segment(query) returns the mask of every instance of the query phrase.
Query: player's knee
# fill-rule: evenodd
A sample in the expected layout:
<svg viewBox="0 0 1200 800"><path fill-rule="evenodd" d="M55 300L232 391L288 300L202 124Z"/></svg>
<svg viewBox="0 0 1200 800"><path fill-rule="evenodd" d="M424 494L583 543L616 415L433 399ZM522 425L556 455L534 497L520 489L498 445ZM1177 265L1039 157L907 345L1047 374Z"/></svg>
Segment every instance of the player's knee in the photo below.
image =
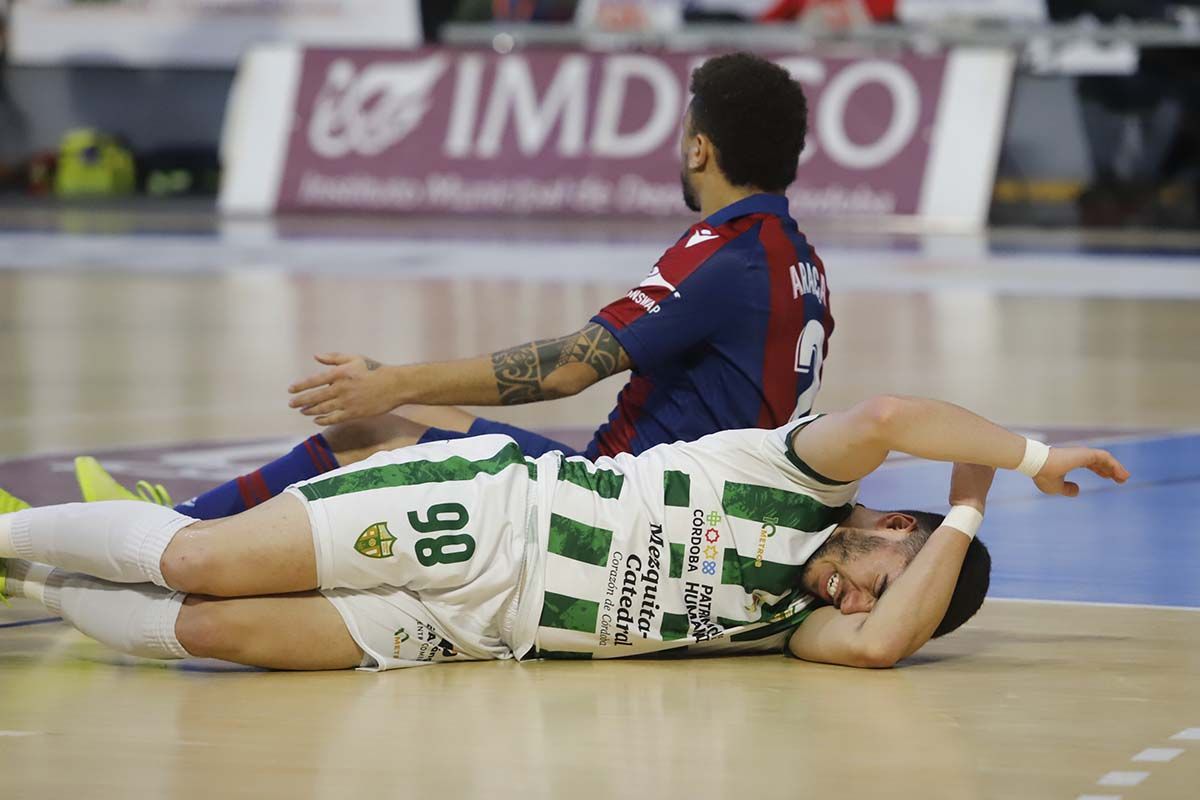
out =
<svg viewBox="0 0 1200 800"><path fill-rule="evenodd" d="M340 465L344 465L362 460L376 453L416 444L427 427L395 414L387 414L371 418L338 424L326 429L323 434L330 448L335 454Z"/></svg>
<svg viewBox="0 0 1200 800"><path fill-rule="evenodd" d="M199 594L219 594L218 582L221 571L221 555L207 540L203 530L194 530L198 525L180 531L169 544L160 561L160 569L167 586L177 591Z"/></svg>
<svg viewBox="0 0 1200 800"><path fill-rule="evenodd" d="M194 595L186 597L174 629L177 640L190 655L197 657L231 659L239 640L237 628L221 601Z"/></svg>
<svg viewBox="0 0 1200 800"><path fill-rule="evenodd" d="M378 416L341 423L326 428L322 433L326 441L335 452L341 450L359 450L381 445L391 438L402 422L401 418L391 414Z"/></svg>

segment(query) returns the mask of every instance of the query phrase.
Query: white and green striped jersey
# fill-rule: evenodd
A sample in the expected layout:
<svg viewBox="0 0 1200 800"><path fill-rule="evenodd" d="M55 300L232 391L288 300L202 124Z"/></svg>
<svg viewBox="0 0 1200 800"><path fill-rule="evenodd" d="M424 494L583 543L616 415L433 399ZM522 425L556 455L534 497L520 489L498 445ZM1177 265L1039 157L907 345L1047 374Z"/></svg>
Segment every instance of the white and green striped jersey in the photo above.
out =
<svg viewBox="0 0 1200 800"><path fill-rule="evenodd" d="M637 456L602 457L593 463L578 457L563 458L549 498L545 481L539 503L549 503L549 522L541 532L544 587L522 602L542 601L535 643L537 656L571 658L609 658L680 649L689 653L778 651L792 631L811 612L814 599L800 584L802 567L852 509L859 482L833 482L811 469L792 454L789 439L816 416L807 417L775 430L741 430L716 433L692 442L657 446Z"/></svg>

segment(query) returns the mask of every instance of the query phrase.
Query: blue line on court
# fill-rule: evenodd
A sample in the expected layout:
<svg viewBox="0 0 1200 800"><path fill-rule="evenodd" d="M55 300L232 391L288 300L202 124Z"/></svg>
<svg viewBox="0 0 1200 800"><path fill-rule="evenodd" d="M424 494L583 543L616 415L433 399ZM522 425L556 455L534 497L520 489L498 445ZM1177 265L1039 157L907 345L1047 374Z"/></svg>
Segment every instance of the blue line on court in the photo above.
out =
<svg viewBox="0 0 1200 800"><path fill-rule="evenodd" d="M1042 496L1030 480L1010 470L999 472L988 502L987 519L980 534L994 557L990 597L1200 607L1200 451L1200 434L1191 433L1095 444L1109 450L1129 468L1132 478L1121 487L1084 472L1071 475L1082 489L1079 498ZM879 471L866 480L860 500L877 509L922 508L945 511L951 466L932 462L914 462Z"/></svg>
<svg viewBox="0 0 1200 800"><path fill-rule="evenodd" d="M0 629L24 627L58 622L62 621L62 617L48 617L46 618L41 618L4 623L0 623Z"/></svg>

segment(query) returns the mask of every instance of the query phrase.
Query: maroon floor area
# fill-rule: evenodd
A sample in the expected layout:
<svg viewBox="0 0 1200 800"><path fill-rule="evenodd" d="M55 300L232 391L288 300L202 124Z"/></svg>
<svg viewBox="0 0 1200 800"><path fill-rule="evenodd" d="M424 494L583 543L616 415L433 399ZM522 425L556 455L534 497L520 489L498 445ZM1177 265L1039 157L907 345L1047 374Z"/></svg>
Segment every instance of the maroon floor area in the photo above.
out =
<svg viewBox="0 0 1200 800"><path fill-rule="evenodd" d="M74 477L74 455L89 455L97 458L120 481L131 488L139 479L164 484L176 502L183 501L220 483L253 470L285 452L297 443L284 440L243 440L235 442L211 443L179 443L165 446L111 449L99 451L19 457L0 461L0 487L35 505L77 501L81 498ZM591 428L548 430L543 432L558 441L582 449L591 440Z"/></svg>

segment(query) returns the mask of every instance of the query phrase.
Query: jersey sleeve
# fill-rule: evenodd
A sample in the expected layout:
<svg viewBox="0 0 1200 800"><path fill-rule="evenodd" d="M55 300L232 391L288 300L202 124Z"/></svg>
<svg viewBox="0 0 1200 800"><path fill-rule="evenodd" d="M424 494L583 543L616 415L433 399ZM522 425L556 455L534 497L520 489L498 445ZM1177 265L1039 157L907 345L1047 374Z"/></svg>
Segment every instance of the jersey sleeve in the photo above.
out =
<svg viewBox="0 0 1200 800"><path fill-rule="evenodd" d="M823 504L833 507L855 502L861 481L839 481L831 479L814 469L796 455L792 446L793 438L808 424L820 418L824 414L810 414L771 431L766 436L764 446L773 462L793 480L818 496Z"/></svg>
<svg viewBox="0 0 1200 800"><path fill-rule="evenodd" d="M668 253L642 283L622 298L604 307L592 320L609 330L628 354L635 367L644 371L664 364L712 335L725 318L722 310L731 307L730 299L744 284L745 263L743 258L727 250L718 250L700 264L691 266L675 264Z"/></svg>

